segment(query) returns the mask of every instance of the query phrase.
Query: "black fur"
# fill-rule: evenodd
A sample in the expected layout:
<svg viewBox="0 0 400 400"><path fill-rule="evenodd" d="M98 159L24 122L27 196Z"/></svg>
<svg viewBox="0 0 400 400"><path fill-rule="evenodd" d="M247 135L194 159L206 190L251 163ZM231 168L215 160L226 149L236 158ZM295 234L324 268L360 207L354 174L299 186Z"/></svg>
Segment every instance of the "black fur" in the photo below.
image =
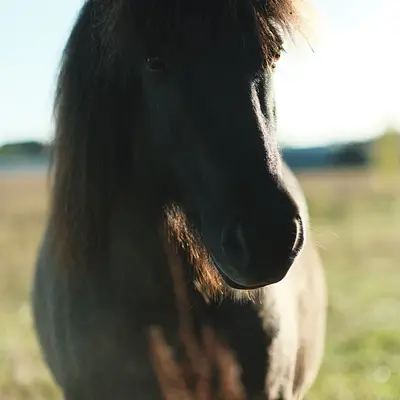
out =
<svg viewBox="0 0 400 400"><path fill-rule="evenodd" d="M314 248L306 238L307 225L301 196L288 189L275 136L276 125L275 104L272 83L274 62L278 58L284 30L289 30L296 17L291 0L258 1L224 0L88 0L84 5L66 46L61 65L55 105L56 128L54 162L54 183L49 221L39 253L33 292L33 304L35 324L46 360L66 399L160 399L160 394L148 351L148 330L151 325L161 325L174 348L180 348L177 331L179 322L167 255L165 233L173 236L169 246L183 246L179 252L188 276L187 285L198 332L204 323L213 326L220 339L232 347L243 369L243 380L250 399L264 392L267 399L296 399L309 387L311 377L294 384L295 370L303 368L296 355L300 347L300 320L295 307L285 310L286 302L292 306L301 301L300 281L309 274L301 262L303 252L308 254L316 284L310 284L307 303L316 313L311 325L322 332L324 313L323 285ZM312 376L320 359L315 356L311 367L304 367ZM169 220L168 211L175 208L178 213ZM321 347L322 333L312 349ZM272 287L278 282L283 285L280 292ZM211 302L205 302L203 295L211 296ZM195 289L195 281L200 282L200 289Z"/></svg>

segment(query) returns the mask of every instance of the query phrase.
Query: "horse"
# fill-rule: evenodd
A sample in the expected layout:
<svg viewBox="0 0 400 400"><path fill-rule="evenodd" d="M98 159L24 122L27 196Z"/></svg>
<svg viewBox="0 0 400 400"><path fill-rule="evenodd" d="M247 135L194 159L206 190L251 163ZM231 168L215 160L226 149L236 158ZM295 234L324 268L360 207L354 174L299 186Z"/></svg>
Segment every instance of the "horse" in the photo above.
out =
<svg viewBox="0 0 400 400"><path fill-rule="evenodd" d="M163 399L149 350L149 330L158 325L178 357L183 357L179 336L179 314L175 300L174 283L170 268L172 254L181 264L195 333L199 336L204 326L212 327L219 342L231 348L241 370L240 377L247 399L301 400L315 380L324 356L326 292L322 262L310 232L307 202L295 176L282 160L276 135L277 122L273 84L274 70L283 49L284 36L297 30L299 15L295 0L85 0L63 50L54 101L55 130L49 212L37 254L31 292L34 326L44 359L65 400Z"/></svg>

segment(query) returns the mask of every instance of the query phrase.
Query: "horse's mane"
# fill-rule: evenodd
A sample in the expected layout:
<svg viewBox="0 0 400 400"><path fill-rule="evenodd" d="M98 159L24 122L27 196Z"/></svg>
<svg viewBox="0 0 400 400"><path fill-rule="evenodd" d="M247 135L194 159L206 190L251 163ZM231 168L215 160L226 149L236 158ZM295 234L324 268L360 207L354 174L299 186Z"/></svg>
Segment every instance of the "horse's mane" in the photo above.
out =
<svg viewBox="0 0 400 400"><path fill-rule="evenodd" d="M190 19L201 18L206 19L210 26L218 27L222 31L227 21L240 20L240 7L247 1L253 13L266 60L278 42L277 31L289 33L295 29L300 19L294 0L86 0L64 50L60 68L54 106L56 129L54 143L54 178L50 220L50 232L59 262L69 266L76 265L89 267L103 259L108 242L109 220L116 196L120 195L133 180L136 164L134 148L135 136L132 132L134 127L135 93L135 77L131 76L130 59L118 50L123 42L132 38L130 29L134 26L139 36L145 40L147 34L158 30L161 34L180 31Z"/></svg>

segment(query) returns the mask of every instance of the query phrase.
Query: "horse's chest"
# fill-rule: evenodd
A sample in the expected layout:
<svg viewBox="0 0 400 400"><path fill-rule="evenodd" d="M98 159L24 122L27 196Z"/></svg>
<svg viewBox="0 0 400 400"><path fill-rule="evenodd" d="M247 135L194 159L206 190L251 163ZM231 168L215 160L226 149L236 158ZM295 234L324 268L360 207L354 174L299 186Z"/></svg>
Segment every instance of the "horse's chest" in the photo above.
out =
<svg viewBox="0 0 400 400"><path fill-rule="evenodd" d="M263 393L268 367L268 350L274 333L272 329L266 328L258 310L253 304L240 304L236 302L225 300L220 304L208 305L196 298L197 301L190 302L189 307L177 310L176 305L167 301L154 308L148 307L146 313L146 308L142 306L136 310L136 324L140 325L140 331L149 335L152 327L158 327L162 331L163 339L172 351L176 363L185 369L188 361L188 353L207 356L208 347L205 328L210 328L218 344L230 350L231 355L240 367L241 379L249 394ZM214 372L217 372L218 360L208 361L213 364ZM142 341L142 346L147 344Z"/></svg>
<svg viewBox="0 0 400 400"><path fill-rule="evenodd" d="M210 314L213 326L221 340L231 349L242 371L241 379L249 394L261 393L264 389L269 360L267 355L273 333L273 331L265 328L257 308L252 303L244 304L240 304L230 301L226 301L210 310Z"/></svg>

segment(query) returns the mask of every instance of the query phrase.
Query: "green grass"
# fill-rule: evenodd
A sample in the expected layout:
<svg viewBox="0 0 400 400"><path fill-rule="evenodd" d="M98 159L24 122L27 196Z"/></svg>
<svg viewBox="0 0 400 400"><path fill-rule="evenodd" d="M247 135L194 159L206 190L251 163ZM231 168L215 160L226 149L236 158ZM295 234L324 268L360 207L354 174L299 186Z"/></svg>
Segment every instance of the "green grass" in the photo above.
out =
<svg viewBox="0 0 400 400"><path fill-rule="evenodd" d="M314 230L325 265L329 292L329 312L326 353L322 369L308 399L367 400L385 399L390 400L400 399L400 211L399 192L385 188L376 188L366 174L344 175L340 177L322 176L304 177L302 181L308 197Z"/></svg>
<svg viewBox="0 0 400 400"><path fill-rule="evenodd" d="M312 227L325 265L329 291L329 312L326 350L323 366L307 400L400 400L400 199L400 183L395 182L399 190L395 191L384 187L378 188L366 173L354 172L301 174L300 178L307 195L312 216ZM43 227L46 205L46 180L32 176L27 178L0 179L0 400L57 400L61 398L58 391L54 386L40 356L32 328L28 296L33 260Z"/></svg>

